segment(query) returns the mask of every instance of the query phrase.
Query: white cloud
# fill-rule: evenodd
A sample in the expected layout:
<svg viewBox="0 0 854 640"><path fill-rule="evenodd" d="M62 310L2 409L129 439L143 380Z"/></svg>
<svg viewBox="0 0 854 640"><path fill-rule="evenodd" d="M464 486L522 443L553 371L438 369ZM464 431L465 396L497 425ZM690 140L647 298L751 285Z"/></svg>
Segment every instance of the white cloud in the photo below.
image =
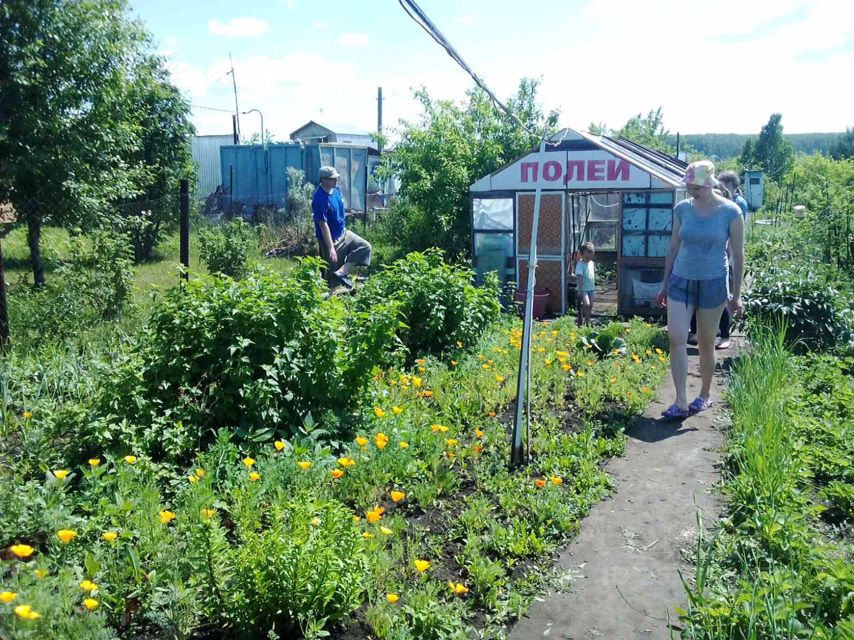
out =
<svg viewBox="0 0 854 640"><path fill-rule="evenodd" d="M320 30L326 29L328 25L324 22L320 21L316 21L312 23L312 27L315 29Z"/></svg>
<svg viewBox="0 0 854 640"><path fill-rule="evenodd" d="M351 48L367 46L369 38L367 34L352 32L342 33L338 40L338 44L344 47Z"/></svg>
<svg viewBox="0 0 854 640"><path fill-rule="evenodd" d="M210 32L214 35L229 37L252 37L257 36L265 32L269 29L269 25L266 21L252 17L240 17L231 19L227 22L223 23L216 19L210 19L208 27Z"/></svg>
<svg viewBox="0 0 854 640"><path fill-rule="evenodd" d="M454 22L460 25L467 27L475 27L479 26L479 16L475 15L460 15L453 18Z"/></svg>

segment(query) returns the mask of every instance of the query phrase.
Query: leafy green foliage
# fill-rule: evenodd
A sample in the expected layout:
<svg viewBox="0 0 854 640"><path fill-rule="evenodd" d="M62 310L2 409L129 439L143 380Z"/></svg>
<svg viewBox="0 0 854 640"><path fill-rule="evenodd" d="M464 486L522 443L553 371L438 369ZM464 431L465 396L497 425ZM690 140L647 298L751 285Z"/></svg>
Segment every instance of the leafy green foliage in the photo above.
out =
<svg viewBox="0 0 854 640"><path fill-rule="evenodd" d="M829 153L832 158L838 160L854 158L854 127L847 127L845 132L839 136L838 140L831 146Z"/></svg>
<svg viewBox="0 0 854 640"><path fill-rule="evenodd" d="M263 529L257 522L241 522L237 532L239 544L232 548L220 542L209 558L211 581L203 583L205 595L218 605L208 613L212 619L238 631L242 637L255 638L259 632L276 629L280 634L308 628L319 622L321 626L339 622L361 604L366 579L367 563L360 534L350 512L338 503L321 503L270 504ZM218 531L209 534L223 540L224 532Z"/></svg>
<svg viewBox="0 0 854 640"><path fill-rule="evenodd" d="M28 228L34 280L39 286L45 282L40 253L41 226L46 222L68 226L98 227L107 205L145 195L157 198L172 184L171 177L187 164L184 135L191 130L188 120L189 108L167 82L163 61L149 52L153 46L141 26L127 17L125 0L95 0L91 2L11 0L0 5L0 36L4 53L0 78L0 165L0 200L11 202Z"/></svg>
<svg viewBox="0 0 854 640"><path fill-rule="evenodd" d="M224 278L211 281L190 281L184 291L172 290L154 310L143 336L106 372L99 405L102 423L90 425L89 441L92 446L147 451L156 459L180 460L211 437L213 429L233 427L238 438L262 441L294 433L308 416L343 416L351 407L392 340L397 324L395 307L382 304L357 318L351 332L343 331L344 308L338 299L324 297L326 289L319 277L319 260L306 259L288 275L255 273L240 281Z"/></svg>
<svg viewBox="0 0 854 640"><path fill-rule="evenodd" d="M813 272L770 267L757 274L753 287L743 296L746 313L744 323L761 331L763 327L782 323L786 328L786 341L796 352L825 351L838 348L847 349L854 347L854 315L840 292Z"/></svg>
<svg viewBox="0 0 854 640"><path fill-rule="evenodd" d="M780 180L792 166L793 160L792 144L783 137L783 128L781 124L782 114L776 113L771 115L768 121L762 128L757 140L750 139L745 143L739 163L746 168L760 167L769 179Z"/></svg>
<svg viewBox="0 0 854 640"><path fill-rule="evenodd" d="M477 341L486 327L495 320L500 312L497 281L494 277L483 287L475 287L470 269L443 263L441 252L433 250L424 253L412 253L387 267L367 280L358 297L356 307L361 311L366 311L378 305L392 301L397 303L402 325L398 335L406 356L410 362L421 355L446 353L454 349L456 344L471 345Z"/></svg>
<svg viewBox="0 0 854 640"><path fill-rule="evenodd" d="M72 242L72 259L56 268L56 281L38 289L25 286L17 287L9 297L11 323L16 343L20 343L25 348L38 346L46 341L63 341L104 321L118 319L130 308L132 293L132 253L127 236L106 231L97 231L86 238L77 236Z"/></svg>
<svg viewBox="0 0 854 640"><path fill-rule="evenodd" d="M241 218L236 218L221 226L207 226L202 228L199 233L199 239L200 257L211 273L216 273L235 278L243 278L248 271L248 259L251 252L257 243L257 236L255 230Z"/></svg>
<svg viewBox="0 0 854 640"><path fill-rule="evenodd" d="M505 104L533 134L526 133L516 122L497 110L485 93L475 89L468 93L468 104L460 106L448 101L434 101L423 89L415 93L424 111L418 123L404 122L399 141L389 159L389 169L401 179L401 206L388 214L390 232L401 247L401 252L422 251L431 246L437 246L453 257L469 255L470 249L471 216L468 191L471 184L536 146L542 132L555 132L557 114L544 116L536 101L538 80L522 79L516 94Z"/></svg>
<svg viewBox="0 0 854 640"><path fill-rule="evenodd" d="M675 149L667 141L669 132L664 126L662 109L659 105L657 109L649 111L645 117L639 114L630 118L622 128L614 132L615 136L626 139L639 144L671 154L675 154Z"/></svg>

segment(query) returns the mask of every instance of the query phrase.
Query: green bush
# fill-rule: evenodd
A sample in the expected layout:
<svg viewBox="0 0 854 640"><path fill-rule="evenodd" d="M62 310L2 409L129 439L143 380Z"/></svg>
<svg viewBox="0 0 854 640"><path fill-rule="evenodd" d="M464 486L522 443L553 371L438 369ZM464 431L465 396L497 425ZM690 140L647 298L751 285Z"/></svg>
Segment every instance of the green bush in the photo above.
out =
<svg viewBox="0 0 854 640"><path fill-rule="evenodd" d="M348 328L344 321L345 308L339 299L326 297L317 259L305 259L287 277L274 273L255 273L240 281L228 278L189 282L183 290L171 290L154 310L144 333L103 375L96 416L85 429L89 446L99 452L101 447L148 452L154 459L180 460L211 439L214 430L224 427L234 428L238 440L262 441L295 434L308 414L321 419L333 413L335 425L345 420L382 355L388 351L397 325L396 306L383 304L359 314Z"/></svg>
<svg viewBox="0 0 854 640"><path fill-rule="evenodd" d="M133 276L132 265L133 254L128 237L103 230L91 234L88 244L82 237L73 238L71 245L72 260L60 265L45 286L36 288L22 284L9 296L10 320L13 341L26 347L37 346L45 342L68 340L77 334L106 320L113 320L121 316L131 305Z"/></svg>
<svg viewBox="0 0 854 640"><path fill-rule="evenodd" d="M282 637L292 637L295 630L308 631L339 622L361 605L368 569L361 534L349 511L338 503L301 503L273 504L265 511L265 527L260 527L254 522L238 524L239 546L232 547L226 542L224 532L217 524L210 524L209 549L201 555L207 566L199 573L203 597L211 609L206 613L221 625L235 629L243 637L256 638L274 629Z"/></svg>
<svg viewBox="0 0 854 640"><path fill-rule="evenodd" d="M851 349L854 345L854 314L840 291L834 287L833 283L811 271L770 267L756 274L754 286L744 295L745 317L741 325L746 324L750 333L751 327L761 327L783 323L786 328L786 344L798 353L828 351L836 349Z"/></svg>
<svg viewBox="0 0 854 640"><path fill-rule="evenodd" d="M248 259L250 254L257 245L257 238L256 233L252 227L240 218L236 218L221 227L204 227L199 231L200 254L201 259L211 273L217 273L236 278L243 278L248 271Z"/></svg>
<svg viewBox="0 0 854 640"><path fill-rule="evenodd" d="M467 347L475 343L490 323L497 319L500 312L498 283L493 274L482 288L474 287L471 269L444 263L439 250L431 250L424 253L412 253L368 279L356 301L357 310L366 311L378 305L394 300L398 305L401 320L405 325L398 333L403 350L409 361L426 354L442 354L455 348L458 342Z"/></svg>

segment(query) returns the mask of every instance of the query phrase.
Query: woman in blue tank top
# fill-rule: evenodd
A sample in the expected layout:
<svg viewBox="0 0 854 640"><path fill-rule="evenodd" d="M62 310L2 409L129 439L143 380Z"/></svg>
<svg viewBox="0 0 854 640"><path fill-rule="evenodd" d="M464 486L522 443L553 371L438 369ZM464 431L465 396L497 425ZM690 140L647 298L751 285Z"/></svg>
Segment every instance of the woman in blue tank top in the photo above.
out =
<svg viewBox="0 0 854 640"><path fill-rule="evenodd" d="M672 376L676 390L676 402L661 414L667 418L685 418L692 412L703 411L711 405L710 394L715 365L714 336L723 310L726 305L735 318L743 311L740 297L744 258L744 222L738 205L714 192L714 164L709 161L698 161L689 165L682 180L686 187L688 198L674 206L673 229L665 264L663 287L655 299L658 305L667 308ZM687 397L687 350L686 345L691 317L697 311L697 335L700 358L701 389L698 396L689 403ZM729 291L727 248L729 242L733 268L732 291Z"/></svg>

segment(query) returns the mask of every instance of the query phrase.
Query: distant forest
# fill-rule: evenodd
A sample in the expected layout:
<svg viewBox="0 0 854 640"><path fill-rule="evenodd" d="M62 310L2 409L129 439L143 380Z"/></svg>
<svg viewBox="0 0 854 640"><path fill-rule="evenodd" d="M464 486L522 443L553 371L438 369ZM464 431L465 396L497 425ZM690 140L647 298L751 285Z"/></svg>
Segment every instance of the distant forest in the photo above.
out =
<svg viewBox="0 0 854 640"><path fill-rule="evenodd" d="M698 152L708 156L716 156L720 159L732 158L740 155L746 141L750 138L756 139L759 135L739 134L688 134L680 136L681 144L686 144ZM791 142L795 154L800 153L811 154L817 152L828 153L830 148L843 134L839 133L822 133L784 134L784 138ZM676 134L665 136L666 142L675 147L676 143Z"/></svg>

